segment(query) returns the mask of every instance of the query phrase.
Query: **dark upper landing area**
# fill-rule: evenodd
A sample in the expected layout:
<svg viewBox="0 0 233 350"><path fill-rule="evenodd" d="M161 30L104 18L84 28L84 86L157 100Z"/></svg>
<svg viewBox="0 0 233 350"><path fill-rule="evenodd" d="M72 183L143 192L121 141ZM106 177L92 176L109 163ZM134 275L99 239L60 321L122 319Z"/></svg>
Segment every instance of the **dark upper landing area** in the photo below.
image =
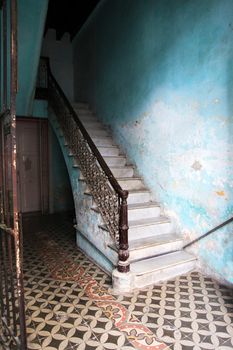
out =
<svg viewBox="0 0 233 350"><path fill-rule="evenodd" d="M49 0L48 10L45 28L45 35L49 28L56 29L57 40L60 40L64 33L66 32L70 33L71 41L76 33L80 30L82 26L85 22L100 0L67 0L65 1Z"/></svg>

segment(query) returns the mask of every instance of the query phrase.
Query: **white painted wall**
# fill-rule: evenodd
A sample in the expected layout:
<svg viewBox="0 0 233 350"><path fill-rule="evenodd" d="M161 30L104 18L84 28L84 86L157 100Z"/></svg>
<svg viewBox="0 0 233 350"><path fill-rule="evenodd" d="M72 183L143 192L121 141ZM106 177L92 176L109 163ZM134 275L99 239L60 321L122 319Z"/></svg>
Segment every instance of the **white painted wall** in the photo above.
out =
<svg viewBox="0 0 233 350"><path fill-rule="evenodd" d="M55 29L49 29L47 32L45 37L43 41L41 55L49 57L50 61L51 69L56 79L70 101L72 102L74 98L73 89L73 60L72 45L70 39L70 35L67 33L64 34L60 41L56 40L56 33Z"/></svg>

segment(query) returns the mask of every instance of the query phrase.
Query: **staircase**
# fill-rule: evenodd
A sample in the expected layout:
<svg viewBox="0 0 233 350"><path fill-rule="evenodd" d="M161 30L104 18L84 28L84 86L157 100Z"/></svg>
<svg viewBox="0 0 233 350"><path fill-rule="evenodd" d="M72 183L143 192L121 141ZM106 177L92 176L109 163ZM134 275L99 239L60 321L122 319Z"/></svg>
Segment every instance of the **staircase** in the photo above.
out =
<svg viewBox="0 0 233 350"><path fill-rule="evenodd" d="M98 149L122 188L129 191L128 204L128 212L129 228L128 232L130 259L130 289L139 288L165 280L187 272L195 268L196 258L188 253L182 250L183 242L182 236L175 232L171 220L162 214L160 204L153 200L152 196L149 190L145 185L142 178L138 176L135 167L129 163L126 157L115 143L110 132L96 117L85 103L74 103L73 107ZM101 219L101 215L93 199L92 200L89 208L99 216L98 223L98 228L103 236L107 234L109 236L107 227ZM108 250L112 250L109 258L115 266L117 259L117 248L114 241L108 241ZM69 157L75 156L69 151L69 139L65 143ZM85 194L91 198L91 193L86 185L83 190ZM80 174L79 180L85 184L85 178ZM73 160L73 167L78 168L77 162ZM79 221L78 219L77 228L78 232L82 232L79 229ZM87 247L86 252L90 257L90 251ZM60 129L60 137L63 136Z"/></svg>

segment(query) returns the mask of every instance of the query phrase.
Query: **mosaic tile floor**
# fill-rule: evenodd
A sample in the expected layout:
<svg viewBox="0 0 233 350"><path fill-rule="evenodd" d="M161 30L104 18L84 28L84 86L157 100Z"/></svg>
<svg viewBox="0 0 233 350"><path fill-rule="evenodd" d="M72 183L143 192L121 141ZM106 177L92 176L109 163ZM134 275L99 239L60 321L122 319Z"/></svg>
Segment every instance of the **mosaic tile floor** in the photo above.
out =
<svg viewBox="0 0 233 350"><path fill-rule="evenodd" d="M29 349L54 350L92 350L117 349L128 350L132 349L149 350L192 350L210 349L228 350L233 349L233 291L221 285L197 272L193 272L164 283L126 295L114 295L111 291L111 281L109 277L82 254L75 245L75 235L70 219L53 216L43 220L33 217L24 220L25 262L25 295L27 307L26 314Z"/></svg>

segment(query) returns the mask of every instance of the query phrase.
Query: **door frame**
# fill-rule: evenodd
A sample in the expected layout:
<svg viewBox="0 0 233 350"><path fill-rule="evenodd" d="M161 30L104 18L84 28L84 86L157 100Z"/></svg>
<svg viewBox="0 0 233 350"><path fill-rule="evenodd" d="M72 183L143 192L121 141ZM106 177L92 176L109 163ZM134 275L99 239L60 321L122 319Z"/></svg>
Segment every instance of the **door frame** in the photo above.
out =
<svg viewBox="0 0 233 350"><path fill-rule="evenodd" d="M49 142L48 125L48 121L46 118L34 117L21 116L17 116L16 121L16 125L21 122L36 123L39 125L39 138L40 142L39 147L39 153L38 157L39 161L39 174L38 174L40 181L40 210L36 212L35 211L31 212L26 212L22 214L34 214L38 213L41 214L45 214L49 213ZM18 185L20 188L20 181L19 166L18 168L18 172L17 179ZM21 194L18 190L19 203Z"/></svg>

